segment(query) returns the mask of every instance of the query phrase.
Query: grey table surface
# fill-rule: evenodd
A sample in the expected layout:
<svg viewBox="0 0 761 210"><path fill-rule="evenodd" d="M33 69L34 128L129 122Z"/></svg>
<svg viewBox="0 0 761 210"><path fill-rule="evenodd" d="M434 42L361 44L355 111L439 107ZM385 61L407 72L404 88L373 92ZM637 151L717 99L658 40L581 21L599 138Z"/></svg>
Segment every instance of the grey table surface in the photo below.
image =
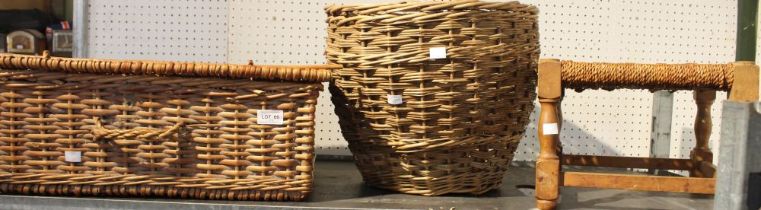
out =
<svg viewBox="0 0 761 210"><path fill-rule="evenodd" d="M512 166L501 188L479 196L460 194L431 197L401 194L364 185L360 175L353 163L346 161L321 161L316 162L315 189L306 202L266 202L244 201L218 201L196 200L128 198L54 197L7 195L0 195L0 209L15 210L37 210L56 209L73 210L118 209L161 210L165 209L200 210L288 209L428 209L439 210L462 209L532 209L534 205L533 191L534 177L534 169L526 166ZM613 209L617 210L632 209L711 209L713 204L713 196L704 196L674 193L645 192L618 190L569 188L562 188L561 193L560 209Z"/></svg>

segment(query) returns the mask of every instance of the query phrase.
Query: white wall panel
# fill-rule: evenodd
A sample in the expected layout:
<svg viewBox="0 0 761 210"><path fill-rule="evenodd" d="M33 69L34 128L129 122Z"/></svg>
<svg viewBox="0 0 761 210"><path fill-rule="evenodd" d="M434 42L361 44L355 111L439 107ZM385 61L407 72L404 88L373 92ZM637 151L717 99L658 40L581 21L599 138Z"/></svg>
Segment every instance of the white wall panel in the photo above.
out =
<svg viewBox="0 0 761 210"><path fill-rule="evenodd" d="M228 2L220 0L94 0L89 2L88 44L87 48L89 57L98 58L142 59L160 60L187 61L225 62L227 58L228 32Z"/></svg>
<svg viewBox="0 0 761 210"><path fill-rule="evenodd" d="M378 2L366 0L170 0L91 1L90 18L89 52L92 57L206 61L217 62L244 63L250 60L259 64L316 64L325 62L323 55L326 34L323 7L333 3L359 3ZM660 63L718 63L731 62L734 58L736 0L697 1L691 0L670 1L666 0L581 0L567 1L545 0L523 0L540 8L540 32L543 57L589 61ZM649 156L652 94L644 90L619 90L613 91L589 90L579 93L568 90L563 106L565 120L561 136L566 153L608 155ZM317 127L317 154L349 155L345 142L341 134L327 92L323 92L319 100ZM691 131L695 108L690 92L676 93L673 129L672 156L681 158L694 144L694 135ZM534 160L538 148L535 125L530 124L516 154L516 160ZM720 99L714 106L714 134L711 139L717 140Z"/></svg>

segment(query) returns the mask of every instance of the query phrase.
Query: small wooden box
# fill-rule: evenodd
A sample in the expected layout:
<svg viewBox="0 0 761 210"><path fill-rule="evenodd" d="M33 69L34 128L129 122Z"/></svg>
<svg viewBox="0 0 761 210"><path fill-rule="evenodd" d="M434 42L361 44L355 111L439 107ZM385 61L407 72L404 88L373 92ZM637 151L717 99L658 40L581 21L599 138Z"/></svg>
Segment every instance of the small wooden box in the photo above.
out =
<svg viewBox="0 0 761 210"><path fill-rule="evenodd" d="M41 54L46 48L45 36L41 32L31 29L26 29L22 30L14 31L7 35L6 39L7 47L6 45L7 52L11 53L28 54Z"/></svg>
<svg viewBox="0 0 761 210"><path fill-rule="evenodd" d="M54 30L53 33L51 51L54 56L72 57L73 49L73 35L71 30Z"/></svg>

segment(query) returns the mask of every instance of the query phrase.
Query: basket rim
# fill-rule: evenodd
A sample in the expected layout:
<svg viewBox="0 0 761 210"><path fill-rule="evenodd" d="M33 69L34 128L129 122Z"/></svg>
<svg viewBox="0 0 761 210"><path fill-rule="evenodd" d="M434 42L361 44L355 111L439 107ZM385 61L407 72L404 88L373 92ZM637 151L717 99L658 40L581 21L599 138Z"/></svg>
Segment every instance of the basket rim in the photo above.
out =
<svg viewBox="0 0 761 210"><path fill-rule="evenodd" d="M110 59L95 59L52 57L45 53L41 56L6 53L0 53L0 69L14 70L22 70L31 69L51 72L89 74L120 75L144 75L161 77L166 76L193 77L209 77L227 79L243 79L277 81L310 82L325 82L330 80L332 70L340 68L342 66L329 64L315 65L273 65L237 64L219 64L200 62L185 62L142 60Z"/></svg>
<svg viewBox="0 0 761 210"><path fill-rule="evenodd" d="M518 1L500 2L491 2L476 0L454 0L452 1L407 1L378 3L356 4L331 4L324 7L325 12L330 16L346 12L354 12L360 15L374 15L403 12L432 12L446 10L495 10L514 11L527 12L531 14L538 14L538 8L532 5L522 3Z"/></svg>

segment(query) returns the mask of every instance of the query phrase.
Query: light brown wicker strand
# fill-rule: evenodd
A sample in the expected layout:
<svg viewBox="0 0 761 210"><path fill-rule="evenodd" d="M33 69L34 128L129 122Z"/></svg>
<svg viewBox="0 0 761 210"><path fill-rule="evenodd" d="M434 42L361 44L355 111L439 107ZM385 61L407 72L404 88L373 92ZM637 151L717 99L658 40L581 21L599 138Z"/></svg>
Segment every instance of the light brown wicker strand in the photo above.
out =
<svg viewBox="0 0 761 210"><path fill-rule="evenodd" d="M193 132L198 136L194 138L194 142L202 146L195 149L202 153L197 157L204 162L196 164L196 167L204 172L197 176L205 178L219 176L224 166L219 165L219 161L225 157L218 153L223 149L218 146L225 141L219 137L223 132L216 129L220 127L218 123L223 119L216 114L222 111L214 102L213 96L210 94L205 94L201 100L204 106L191 106L191 110L203 114L200 116L191 116L191 118L200 121L202 124L199 129L195 129Z"/></svg>
<svg viewBox="0 0 761 210"><path fill-rule="evenodd" d="M284 119L283 119L286 124L286 126L281 133L285 136L290 138L275 139L281 143L276 147L283 148L281 152L283 157L282 159L272 164L283 169L277 175L286 180L290 180L294 177L296 172L291 170L295 164L293 157L296 152L291 150L292 147L286 145L293 145L292 139L295 120L296 114L293 109L295 107L292 99L286 99L287 103L280 105L277 109L284 111Z"/></svg>
<svg viewBox="0 0 761 210"><path fill-rule="evenodd" d="M248 167L247 170L251 171L252 175L261 177L268 176L268 172L272 166L267 166L267 162L272 158L267 157L273 152L272 141L268 139L273 135L266 130L266 126L260 125L254 127L253 135L255 140L252 140L246 143L256 148L249 151L256 156L249 156L249 160L256 164ZM258 107L261 111L267 109L267 100L263 100L265 101L260 102Z"/></svg>
<svg viewBox="0 0 761 210"><path fill-rule="evenodd" d="M89 167L89 171L94 174L104 174L110 171L117 165L115 162L107 161L110 151L110 146L108 142L102 139L99 139L92 136L90 140L82 146L89 149L85 152L82 155L91 161L84 162L83 165ZM118 114L117 110L104 109L112 104L108 100L104 100L104 98L112 97L113 93L109 93L109 91L103 91L104 88L109 88L110 86L107 85L103 86L95 87L91 92L92 99L85 99L81 102L89 107L82 110L82 113L86 113L93 118L87 123L90 128L101 125L100 123L101 119L110 118L114 115Z"/></svg>
<svg viewBox="0 0 761 210"><path fill-rule="evenodd" d="M166 141L162 144L169 149L162 151L166 154L170 156L163 161L171 166L168 171L176 176L180 177L195 174L196 172L195 164L196 160L195 158L196 154L192 141L192 135L186 131L188 128L181 127L177 137L175 141ZM191 103L188 99L193 100L185 93L176 93L179 97L176 99L167 101L167 104L175 106L172 108L163 108L161 111L168 114L166 120L171 123L178 124L191 124L195 125L199 122L188 117L193 113L188 107Z"/></svg>
<svg viewBox="0 0 761 210"><path fill-rule="evenodd" d="M220 164L228 167L228 169L221 172L225 175L229 178L236 180L248 175L248 171L241 170L251 164L244 159L241 159L242 155L242 150L246 148L241 144L240 140L247 137L244 136L250 124L247 122L241 120L241 115L247 115L244 109L246 106L237 101L225 104L220 107L226 110L220 114L226 119L220 122L224 127L225 135L221 135L220 137L229 141L220 145L225 150L220 153L226 156L225 160L220 160Z"/></svg>
<svg viewBox="0 0 761 210"><path fill-rule="evenodd" d="M295 140L296 145L295 149L297 153L294 157L300 161L300 165L294 168L299 171L299 175L294 177L297 180L309 180L313 178L314 165L312 164L315 157L314 152L315 117L311 114L315 112L317 101L313 99L308 99L314 96L317 96L317 92L312 90L308 90L307 93L299 97L307 99L308 100L303 101L303 105L297 106L302 108L296 108L298 114L296 126L298 128L293 132L298 136ZM306 189L312 187L312 183L304 183L307 184L301 188ZM301 103L298 101L294 101L294 103ZM300 183L304 181L296 181Z"/></svg>
<svg viewBox="0 0 761 210"><path fill-rule="evenodd" d="M61 102L53 104L52 106L66 111L62 114L55 114L50 116L58 119L57 125L63 128L54 132L63 136L55 140L55 142L63 145L57 149L62 153L67 151L80 152L87 151L80 146L88 141L80 136L80 134L90 133L80 127L86 124L80 121L87 118L87 116L78 113L86 107L86 105L80 103L80 97L72 93L72 90L67 90L64 94L56 98ZM65 162L65 164L58 167L58 169L70 174L77 174L88 169L80 163L74 162ZM64 157L60 156L58 161L65 161Z"/></svg>
<svg viewBox="0 0 761 210"><path fill-rule="evenodd" d="M5 144L7 145L0 147L6 154L0 157L7 164L3 164L1 168L5 171L10 172L27 172L25 171L31 167L22 163L27 158L21 155L26 149L26 147L22 145L29 141L24 136L25 133L22 127L27 124L23 120L24 118L29 117L29 114L24 113L23 109L31 106L31 104L21 102L21 100L27 96L18 93L17 86L15 86L7 92L2 94L2 97L7 98L8 102L2 104L6 111L2 114L3 119L2 123L6 128L2 133L6 135L2 139Z"/></svg>
<svg viewBox="0 0 761 210"><path fill-rule="evenodd" d="M56 134L50 134L55 130L59 129L59 127L51 124L54 121L48 117L44 109L56 101L48 98L52 94L49 87L37 88L31 93L37 96L35 99L26 99L25 101L33 105L34 109L25 109L31 115L23 120L29 124L23 127L29 129L31 133L25 136L31 141L24 144L30 150L25 153L31 158L25 161L26 164L33 167L32 173L39 172L47 172L56 168L64 162L51 159L60 156L60 153L54 150L57 145L51 141L61 137Z"/></svg>
<svg viewBox="0 0 761 210"><path fill-rule="evenodd" d="M730 90L733 78L733 64L645 64L623 63L600 63L565 61L561 61L563 80L563 85L568 88L585 89L595 89L600 88L610 90L615 87L636 88L655 90L665 89L668 90L675 90L703 88L722 90Z"/></svg>
<svg viewBox="0 0 761 210"><path fill-rule="evenodd" d="M129 111L128 101L126 100L125 93L119 90L118 97L114 99L122 103L112 105L107 108L120 112L114 116L114 120L113 124L115 128L120 129L125 129L133 127L128 125L127 124L127 120L131 114ZM110 153L121 158L113 161L117 164L111 169L116 173L125 174L127 170L125 166L127 165L125 153L118 149L114 149L114 151ZM105 143L105 138L101 142Z"/></svg>

